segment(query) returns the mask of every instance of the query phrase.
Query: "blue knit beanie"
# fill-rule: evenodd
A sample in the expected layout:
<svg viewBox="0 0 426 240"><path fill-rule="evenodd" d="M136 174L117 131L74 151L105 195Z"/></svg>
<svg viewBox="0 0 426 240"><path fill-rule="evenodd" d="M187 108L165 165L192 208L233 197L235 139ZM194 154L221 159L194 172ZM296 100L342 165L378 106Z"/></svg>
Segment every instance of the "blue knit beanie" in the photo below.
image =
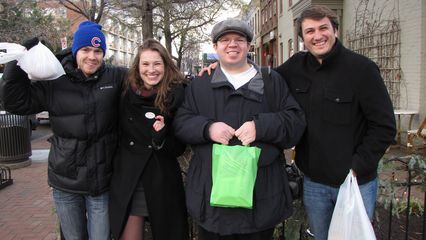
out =
<svg viewBox="0 0 426 240"><path fill-rule="evenodd" d="M101 30L102 26L96 23L89 21L85 21L80 24L78 29L74 34L72 49L72 53L75 58L78 50L83 47L89 46L102 49L105 56L106 50L106 44L105 37Z"/></svg>

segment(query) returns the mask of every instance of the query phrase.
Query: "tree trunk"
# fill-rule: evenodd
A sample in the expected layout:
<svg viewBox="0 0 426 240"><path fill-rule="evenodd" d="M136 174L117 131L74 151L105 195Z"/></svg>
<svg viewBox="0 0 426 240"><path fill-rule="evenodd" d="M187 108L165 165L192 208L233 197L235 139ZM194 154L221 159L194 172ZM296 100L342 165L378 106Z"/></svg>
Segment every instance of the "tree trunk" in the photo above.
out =
<svg viewBox="0 0 426 240"><path fill-rule="evenodd" d="M153 38L153 5L152 0L141 0L142 2L142 16L141 20L142 28L142 36L144 41L149 38Z"/></svg>
<svg viewBox="0 0 426 240"><path fill-rule="evenodd" d="M172 55L172 39L170 25L170 16L169 11L167 8L164 12L164 31L165 45L167 50L169 51L170 55Z"/></svg>
<svg viewBox="0 0 426 240"><path fill-rule="evenodd" d="M183 49L184 49L187 36L186 32L183 32L180 37L180 41L179 46L177 50L178 57L177 58L177 66L180 68L178 69L182 69L181 63L182 65L182 59L184 51Z"/></svg>

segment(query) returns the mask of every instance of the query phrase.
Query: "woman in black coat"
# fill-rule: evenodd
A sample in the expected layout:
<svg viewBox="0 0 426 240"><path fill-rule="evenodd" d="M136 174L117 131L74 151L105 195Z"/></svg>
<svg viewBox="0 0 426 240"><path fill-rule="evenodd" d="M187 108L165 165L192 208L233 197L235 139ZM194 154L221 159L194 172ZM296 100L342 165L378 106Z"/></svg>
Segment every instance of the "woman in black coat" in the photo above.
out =
<svg viewBox="0 0 426 240"><path fill-rule="evenodd" d="M144 221L150 220L154 240L180 240L188 239L188 227L182 179L177 158L185 150L185 146L175 138L171 129L171 124L175 112L183 100L184 96L184 79L175 65L166 49L157 40L147 39L138 49L138 53L129 72L128 80L125 84L120 105L120 138L118 151L115 157L113 173L111 183L109 208L111 229L113 236L117 239L143 239Z"/></svg>

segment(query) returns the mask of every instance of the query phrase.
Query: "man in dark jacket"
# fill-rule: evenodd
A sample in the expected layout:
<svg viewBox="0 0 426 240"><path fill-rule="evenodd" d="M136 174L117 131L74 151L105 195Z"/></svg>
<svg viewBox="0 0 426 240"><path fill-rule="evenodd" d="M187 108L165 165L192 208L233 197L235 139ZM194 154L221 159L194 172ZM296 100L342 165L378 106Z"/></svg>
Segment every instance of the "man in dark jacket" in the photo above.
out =
<svg viewBox="0 0 426 240"><path fill-rule="evenodd" d="M199 225L199 235L201 239L233 239L256 240L271 239L275 225L292 215L292 201L281 157L282 149L295 145L303 133L305 126L304 114L289 92L286 84L276 72L272 70L269 80L273 90L270 96L277 107L277 111L271 111L265 97L264 82L259 67L247 62L247 54L253 34L247 24L239 20L229 19L216 24L212 31L213 46L219 56L219 64L216 71L210 76L206 74L193 80L187 88L184 102L177 112L174 123L176 136L191 145L194 152L188 172L186 191L187 207L191 216ZM209 204L212 187L212 148L213 142L228 145L249 145L261 148L253 197L253 209L238 207L234 208L216 207Z"/></svg>
<svg viewBox="0 0 426 240"><path fill-rule="evenodd" d="M297 53L276 69L286 81L293 95L306 113L307 128L301 140L296 147L296 163L305 175L304 182L304 203L308 214L309 222L316 239L327 240L328 230L340 186L351 168L357 178L368 215L372 220L375 205L377 190L377 169L378 163L385 151L394 140L395 132L395 122L392 104L376 63L345 48L337 38L338 23L336 14L331 10L322 6L312 6L303 12L298 20L299 32L308 51Z"/></svg>
<svg viewBox="0 0 426 240"><path fill-rule="evenodd" d="M48 183L53 189L53 197L57 213L65 239L109 239L110 232L108 218L108 191L112 168L111 162L116 148L118 107L121 85L127 74L128 70L104 65L103 59L106 49L105 37L101 30L101 26L89 21L81 23L75 34L72 49L64 50L59 57L66 74L55 80L31 82L15 61L10 63L6 67L3 78L0 82L0 94L6 110L18 114L26 115L48 110L53 135L49 140L51 147L48 160ZM33 39L25 44L28 49L38 43L38 39Z"/></svg>

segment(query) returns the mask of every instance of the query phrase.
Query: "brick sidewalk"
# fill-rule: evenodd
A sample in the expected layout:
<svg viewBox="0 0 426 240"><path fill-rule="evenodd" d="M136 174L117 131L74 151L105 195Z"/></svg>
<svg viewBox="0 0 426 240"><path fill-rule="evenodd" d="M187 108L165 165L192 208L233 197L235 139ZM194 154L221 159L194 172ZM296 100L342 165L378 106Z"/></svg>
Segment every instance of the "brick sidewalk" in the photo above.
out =
<svg viewBox="0 0 426 240"><path fill-rule="evenodd" d="M33 154L32 158L33 160L30 166L11 170L11 176L13 180L13 184L8 186L0 191L0 240L54 240L58 239L58 227L52 201L51 190L47 183L47 150L51 145L46 141L49 136L45 136L31 142Z"/></svg>
<svg viewBox="0 0 426 240"><path fill-rule="evenodd" d="M33 161L30 166L23 168L12 170L13 184L1 190L0 191L0 239L5 240L24 240L28 239L47 240L53 240L57 239L57 229L56 217L52 203L51 190L47 183L47 161Z"/></svg>
<svg viewBox="0 0 426 240"><path fill-rule="evenodd" d="M1 190L0 191L0 240L54 240L58 239L58 225L52 202L51 190L47 183L47 150L51 145L46 141L49 136L45 137L32 141L33 159L32 164L28 167L12 170L13 184ZM391 155L396 152L405 156L405 151L397 149L387 154ZM425 154L424 150L421 150L423 154Z"/></svg>

